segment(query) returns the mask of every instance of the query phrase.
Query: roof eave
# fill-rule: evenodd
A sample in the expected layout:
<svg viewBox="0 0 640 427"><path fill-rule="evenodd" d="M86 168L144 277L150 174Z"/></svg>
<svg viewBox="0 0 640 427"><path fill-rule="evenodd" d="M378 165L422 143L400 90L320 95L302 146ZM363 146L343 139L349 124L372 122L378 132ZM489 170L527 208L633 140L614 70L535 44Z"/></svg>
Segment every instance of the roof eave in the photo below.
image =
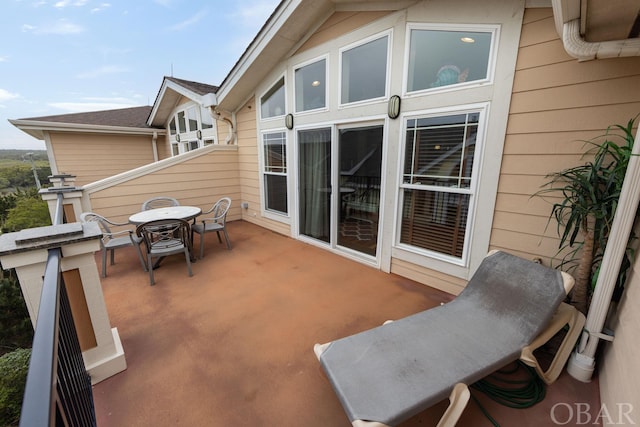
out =
<svg viewBox="0 0 640 427"><path fill-rule="evenodd" d="M282 0L276 9L222 82L217 93L218 108L232 112L240 107L252 93L257 84L270 73L274 66L295 50L316 26L318 18L327 17L334 11L342 11L383 10L392 11L402 9L416 3L419 0Z"/></svg>
<svg viewBox="0 0 640 427"><path fill-rule="evenodd" d="M25 120L17 119L8 121L19 129L37 139L44 140L45 136L45 131L52 132L69 132L86 133L109 134L146 135L152 136L153 134L160 135L166 134L166 129L162 128L149 128L131 127L100 125L51 122L32 120Z"/></svg>
<svg viewBox="0 0 640 427"><path fill-rule="evenodd" d="M215 93L209 93L201 95L175 82L165 78L163 82L146 123L150 126L163 126L168 118L160 113L164 109L160 109L167 100L167 92L170 91L193 100L204 107L208 107L217 104L216 95ZM172 110L175 105L175 100L170 100Z"/></svg>
<svg viewBox="0 0 640 427"><path fill-rule="evenodd" d="M264 51L268 51L270 46L277 45L279 52L289 52L300 40L280 36L280 32L285 24L290 21L292 16L304 2L304 0L282 0L275 10L222 82L217 93L218 107L230 111L235 110L240 102L244 101L249 94L242 91L240 82L247 77L248 72L257 61L266 57ZM332 0L314 0L313 5L315 10L324 8L328 10L334 7ZM271 62L276 63L283 58L270 57ZM270 69L263 69L261 75L268 73ZM309 26L297 20L297 25Z"/></svg>

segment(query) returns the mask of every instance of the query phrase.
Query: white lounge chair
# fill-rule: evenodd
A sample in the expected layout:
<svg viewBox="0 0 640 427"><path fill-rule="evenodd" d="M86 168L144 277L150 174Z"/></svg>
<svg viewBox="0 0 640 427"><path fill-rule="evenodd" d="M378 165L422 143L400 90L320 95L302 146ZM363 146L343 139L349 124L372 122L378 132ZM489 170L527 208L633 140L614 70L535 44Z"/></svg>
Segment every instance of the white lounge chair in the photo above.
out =
<svg viewBox="0 0 640 427"><path fill-rule="evenodd" d="M455 426L469 398L468 386L519 358L534 368L547 384L556 381L584 325L585 317L563 301L573 285L573 278L567 274L503 252L492 252L483 261L463 291L451 302L375 328L322 345L316 344L314 350L346 413L354 426L394 426L448 397L451 402L438 426ZM548 370L544 372L532 352L566 326L570 327Z"/></svg>

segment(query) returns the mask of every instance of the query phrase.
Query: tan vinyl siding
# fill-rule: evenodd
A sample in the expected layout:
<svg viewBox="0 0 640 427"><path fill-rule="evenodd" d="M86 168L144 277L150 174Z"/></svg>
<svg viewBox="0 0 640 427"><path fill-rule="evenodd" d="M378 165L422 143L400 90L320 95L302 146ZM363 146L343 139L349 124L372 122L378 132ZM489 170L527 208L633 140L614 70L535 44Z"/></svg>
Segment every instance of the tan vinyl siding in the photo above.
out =
<svg viewBox="0 0 640 427"><path fill-rule="evenodd" d="M640 334L640 312L637 308L640 303L640 258L637 258L630 279L625 287L625 292L618 308L618 313L610 325L616 337L612 343L602 342L601 344L605 349L603 353L604 362L600 366L599 378L602 404L611 412L613 425L605 421L604 426L615 425L629 425L628 419L619 419L619 407L623 413L633 409L630 418L637 425L640 421L640 367L637 356L640 352L640 342L638 338ZM617 405L626 405L621 407Z"/></svg>
<svg viewBox="0 0 640 427"><path fill-rule="evenodd" d="M226 147L222 149L203 149L202 154L176 164L172 164L154 171L118 183L103 189L89 191L91 210L120 222L127 222L129 215L139 211L144 200L157 196L168 196L176 198L183 205L192 205L207 210L221 197L231 197L232 205L227 218L230 221L240 219L240 189L238 173L236 167L238 155L236 147Z"/></svg>
<svg viewBox="0 0 640 427"><path fill-rule="evenodd" d="M460 279L437 271L432 269L426 269L419 265L394 258L392 261L392 273L415 281L442 291L447 292L452 295L458 295L466 284L466 280Z"/></svg>
<svg viewBox="0 0 640 427"><path fill-rule="evenodd" d="M260 223L258 218L261 212L260 205L258 174L258 160L256 150L256 121L255 104L252 99L240 109L236 114L237 131L236 129L238 152L238 166L240 181L242 192L241 197L242 201L249 204L248 209L242 211L242 215L243 219L255 223Z"/></svg>
<svg viewBox="0 0 640 427"><path fill-rule="evenodd" d="M259 225L273 231L290 236L290 225L269 219L262 216L261 212L260 175L255 105L255 99L251 98L236 114L237 128L238 160L238 165L239 175L242 191L241 200L249 204L248 209L242 209L242 219Z"/></svg>
<svg viewBox="0 0 640 427"><path fill-rule="evenodd" d="M640 58L625 58L580 62L567 55L555 30L551 9L527 9L525 13L515 77L491 239L491 247L505 250L529 258L539 257L548 265L557 251L558 241L554 221L545 232L553 198L532 197L546 180L545 175L583 162L584 141L602 134L609 124L625 123L640 112L640 92L634 89L640 87Z"/></svg>
<svg viewBox="0 0 640 427"><path fill-rule="evenodd" d="M50 137L58 172L76 176L76 185L81 186L150 163L154 161L152 149L151 136L144 136L93 134L80 134L51 132Z"/></svg>
<svg viewBox="0 0 640 427"><path fill-rule="evenodd" d="M157 143L157 148L158 160L166 159L172 156L171 146L168 133L167 135L159 137Z"/></svg>
<svg viewBox="0 0 640 427"><path fill-rule="evenodd" d="M387 15L392 12L380 11L363 11L359 12L336 12L329 17L314 33L297 51L296 55L311 48L332 40L340 36L363 26Z"/></svg>

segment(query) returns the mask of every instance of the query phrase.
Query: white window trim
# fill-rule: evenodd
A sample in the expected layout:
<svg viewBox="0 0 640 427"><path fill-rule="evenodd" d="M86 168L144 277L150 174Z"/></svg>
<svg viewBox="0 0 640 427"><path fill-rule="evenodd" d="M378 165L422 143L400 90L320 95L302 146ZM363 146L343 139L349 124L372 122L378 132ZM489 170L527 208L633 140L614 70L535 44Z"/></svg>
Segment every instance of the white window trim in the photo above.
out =
<svg viewBox="0 0 640 427"><path fill-rule="evenodd" d="M389 95L391 67L391 58L392 54L391 49L393 45L393 29L389 29L369 36L347 45L338 49L338 74L337 83L338 89L337 96L338 108L356 107L368 104L376 103L387 99ZM342 60L344 52L377 40L382 38L387 37L385 86L384 95L380 97L372 98L354 102L342 103Z"/></svg>
<svg viewBox="0 0 640 427"><path fill-rule="evenodd" d="M292 169L291 164L292 159L291 148L291 131L283 127L260 130L259 136L259 145L258 153L260 172L259 186L261 203L261 215L265 218L287 224L291 224L291 213L293 206L291 193L292 189L291 182L292 181L291 174ZM287 173L282 175L286 175L287 201L287 214L272 210L266 209L266 203L264 179L265 173L264 144L263 138L265 134L278 133L282 131L285 135L286 161L286 165Z"/></svg>
<svg viewBox="0 0 640 427"><path fill-rule="evenodd" d="M408 97L424 96L425 94L442 93L461 90L493 84L497 59L497 50L499 45L500 33L500 25L472 24L453 24L431 23L407 23L406 28L403 77L402 90L403 96ZM412 30L458 31L467 31L491 33L492 37L491 44L487 66L487 77L484 79L433 88L422 89L417 91L408 91L409 62Z"/></svg>
<svg viewBox="0 0 640 427"><path fill-rule="evenodd" d="M215 118L211 117L212 123L212 127L208 129L200 129L200 138L198 138L198 130L188 131L190 132L179 133L178 122L178 112L184 112L185 116L185 123L188 128L188 116L187 111L191 108L195 108L197 121L201 128L202 128L202 116L203 112L201 106L197 102L191 101L179 105L173 110L166 124L167 134L172 155L174 157L173 150L174 146L178 148L178 155L194 150L189 148L190 142L197 141L198 145L198 149L206 146L203 141L213 139L214 144L218 144L217 125ZM169 123L175 118L176 128L176 134L172 135L169 129Z"/></svg>
<svg viewBox="0 0 640 427"><path fill-rule="evenodd" d="M293 107L292 109L296 115L304 115L317 114L317 113L329 111L330 107L331 97L330 84L331 76L330 57L329 52L320 56L315 57L312 59L296 64L292 66L292 72L293 82L291 90L293 94ZM316 63L325 59L325 106L314 109L301 111L296 111L296 79L295 75L297 70L305 66Z"/></svg>
<svg viewBox="0 0 640 427"><path fill-rule="evenodd" d="M286 115L289 110L287 93L288 89L287 81L287 77L286 73L280 73L277 78L273 80L261 94L257 97L258 113L258 120L264 122L274 121L280 119ZM283 114L266 118L262 117L262 99L269 90L281 79L284 79L284 85L283 85L285 93L284 96L285 104L285 108Z"/></svg>
<svg viewBox="0 0 640 427"><path fill-rule="evenodd" d="M468 104L450 107L416 111L401 115L402 125L400 129L400 142L397 170L398 170L398 186L395 203L396 209L395 225L393 238L394 246L392 250L394 257L440 271L454 276L466 278L470 267L470 255L475 251L474 245L478 243L474 235L474 228L477 222L477 201L482 190L480 183L487 141L487 130L489 118L489 102L484 103ZM465 233L465 239L462 258L459 258L416 247L406 244L400 243L400 234L402 213L401 188L411 188L416 186L404 184L402 178L403 172L404 154L406 147L406 123L408 119L479 112L478 130L476 140L476 148L474 154L474 167L472 172L470 189L459 192L470 193L469 211ZM427 186L421 186L420 190L425 190Z"/></svg>

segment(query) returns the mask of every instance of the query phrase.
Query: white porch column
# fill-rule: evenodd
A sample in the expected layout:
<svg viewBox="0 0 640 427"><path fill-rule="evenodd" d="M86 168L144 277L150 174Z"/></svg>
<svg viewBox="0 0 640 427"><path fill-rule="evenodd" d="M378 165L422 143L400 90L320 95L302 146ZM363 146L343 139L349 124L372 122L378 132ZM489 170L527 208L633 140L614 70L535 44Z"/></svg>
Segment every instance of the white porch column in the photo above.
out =
<svg viewBox="0 0 640 427"><path fill-rule="evenodd" d="M23 230L19 232L0 235L0 261L4 269L15 268L31 319L35 329L42 290L44 273L49 249L60 247L62 252L61 269L63 274L86 369L91 377L92 385L126 369L126 360L117 328L111 328L101 287L100 278L94 256L94 252L100 249L99 240L102 234L97 224L71 223Z"/></svg>
<svg viewBox="0 0 640 427"><path fill-rule="evenodd" d="M83 211L81 203L82 197L82 190L74 187L75 175L50 175L49 180L53 186L51 189L44 189L39 192L42 199L47 202L51 218L53 223L57 204L57 196L59 192L63 195L64 203L63 207L67 223L79 221L79 216Z"/></svg>

